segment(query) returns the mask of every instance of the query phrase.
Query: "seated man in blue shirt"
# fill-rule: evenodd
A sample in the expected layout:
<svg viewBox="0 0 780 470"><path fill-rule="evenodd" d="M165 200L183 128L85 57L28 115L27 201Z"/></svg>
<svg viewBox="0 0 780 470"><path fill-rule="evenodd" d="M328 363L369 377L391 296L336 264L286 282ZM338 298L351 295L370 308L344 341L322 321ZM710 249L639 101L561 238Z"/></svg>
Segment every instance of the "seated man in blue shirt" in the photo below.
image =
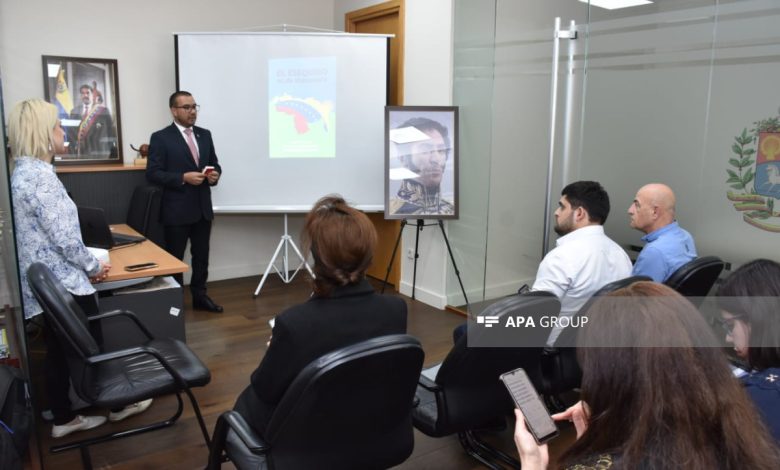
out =
<svg viewBox="0 0 780 470"><path fill-rule="evenodd" d="M631 216L630 226L645 233L642 239L646 244L640 253L633 267L632 275L645 275L650 277L656 282L662 283L672 275L678 268L697 257L694 241L689 233L680 227L675 219L675 196L671 188L663 184L655 183L646 185L639 189L627 213Z"/></svg>

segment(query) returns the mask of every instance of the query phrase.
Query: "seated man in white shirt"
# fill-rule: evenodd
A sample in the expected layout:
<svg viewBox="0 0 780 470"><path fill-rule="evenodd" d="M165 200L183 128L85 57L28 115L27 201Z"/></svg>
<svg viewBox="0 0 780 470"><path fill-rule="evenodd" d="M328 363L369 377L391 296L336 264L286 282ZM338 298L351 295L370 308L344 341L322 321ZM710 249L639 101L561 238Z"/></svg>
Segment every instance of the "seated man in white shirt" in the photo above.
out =
<svg viewBox="0 0 780 470"><path fill-rule="evenodd" d="M560 316L573 316L597 290L605 284L631 276L632 266L629 257L621 247L605 235L603 226L611 209L608 194L598 182L586 181L579 181L570 184L564 188L555 213L555 231L559 236L555 248L546 255L539 266L532 291L547 291L556 295L561 301L561 309ZM557 327L551 331L547 344L552 346L563 328Z"/></svg>

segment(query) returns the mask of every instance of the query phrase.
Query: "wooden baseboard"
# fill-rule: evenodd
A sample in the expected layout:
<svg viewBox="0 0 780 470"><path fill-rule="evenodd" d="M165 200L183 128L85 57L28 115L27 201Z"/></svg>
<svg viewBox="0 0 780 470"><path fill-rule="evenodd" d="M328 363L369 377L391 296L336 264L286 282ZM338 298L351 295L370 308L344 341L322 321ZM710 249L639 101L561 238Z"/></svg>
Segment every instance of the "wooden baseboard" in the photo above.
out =
<svg viewBox="0 0 780 470"><path fill-rule="evenodd" d="M460 307L448 305L445 306L445 311L453 312L463 316L467 318L468 314L467 311Z"/></svg>

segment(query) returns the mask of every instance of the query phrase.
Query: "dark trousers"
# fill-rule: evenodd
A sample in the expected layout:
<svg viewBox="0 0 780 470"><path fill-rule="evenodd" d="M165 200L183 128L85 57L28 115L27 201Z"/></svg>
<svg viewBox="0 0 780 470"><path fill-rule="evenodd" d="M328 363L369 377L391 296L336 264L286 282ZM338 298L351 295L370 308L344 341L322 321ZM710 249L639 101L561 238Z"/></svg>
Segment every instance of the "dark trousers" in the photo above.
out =
<svg viewBox="0 0 780 470"><path fill-rule="evenodd" d="M47 322L45 315L41 315L44 320L44 327L43 331L44 341L47 348L44 365L45 390L48 402L53 415L55 425L63 425L74 419L76 415L71 409L71 402L69 398L70 382L70 375L64 347L55 331ZM99 313L96 294L82 296L72 295L87 316Z"/></svg>
<svg viewBox="0 0 780 470"><path fill-rule="evenodd" d="M206 295L206 284L208 276L209 247L211 220L202 219L195 223L187 225L165 225L165 238L167 251L179 259L183 260L188 239L190 244L192 275L190 285L190 289L193 299ZM183 274L177 274L174 278L183 286Z"/></svg>

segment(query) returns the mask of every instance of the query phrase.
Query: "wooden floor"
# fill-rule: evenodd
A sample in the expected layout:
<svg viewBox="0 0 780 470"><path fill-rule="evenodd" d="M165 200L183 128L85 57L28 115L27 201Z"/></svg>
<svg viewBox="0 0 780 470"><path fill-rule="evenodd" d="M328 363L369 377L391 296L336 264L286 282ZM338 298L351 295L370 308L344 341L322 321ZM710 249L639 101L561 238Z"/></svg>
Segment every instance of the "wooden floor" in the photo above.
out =
<svg viewBox="0 0 780 470"><path fill-rule="evenodd" d="M192 311L189 296L185 291L185 306L187 343L211 370L212 380L206 387L194 389L210 433L219 414L232 408L237 395L247 386L250 375L264 355L270 334L269 319L291 305L303 302L308 298L310 290L306 281L300 277L287 286L277 278L269 279L258 299L251 298L260 278L254 277L209 283L209 295L226 308L223 315ZM113 469L195 469L205 467L208 452L190 405L185 399L184 414L173 427L90 447L94 468ZM405 297L409 306L408 332L420 339L426 354L425 364L430 365L441 361L452 346L451 334L453 327L463 322L463 318L457 314L436 309ZM456 436L434 439L415 431L415 449L410 458L397 468L404 469L470 470L484 468L465 454L459 444ZM48 450L53 441L50 437L51 424L38 420L37 436L41 444L44 469L80 469L80 458L77 450L52 455ZM91 432L101 434L111 430L119 430L163 419L174 412L176 404L174 396L157 399L147 412L116 424L108 423ZM514 456L515 452L510 429L488 435L485 439ZM574 438L571 429L566 427L552 445L551 454L556 455ZM32 342L32 361L40 361L42 353ZM86 410L95 414L106 414L106 410ZM66 442L70 437L55 441L57 445ZM81 438L90 434L86 432L73 436ZM222 468L233 468L229 463Z"/></svg>

